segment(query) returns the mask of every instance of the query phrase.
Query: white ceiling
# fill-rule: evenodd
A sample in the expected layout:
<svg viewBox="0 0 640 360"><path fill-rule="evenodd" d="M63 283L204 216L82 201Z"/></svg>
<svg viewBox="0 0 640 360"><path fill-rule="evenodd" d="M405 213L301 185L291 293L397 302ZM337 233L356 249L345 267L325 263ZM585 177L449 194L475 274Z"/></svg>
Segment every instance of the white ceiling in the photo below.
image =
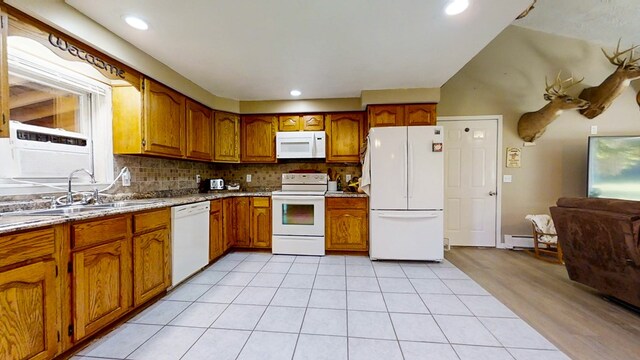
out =
<svg viewBox="0 0 640 360"><path fill-rule="evenodd" d="M627 47L633 44L640 44L640 0L538 0L534 9L523 19L514 22L515 25L546 32L584 40L608 47L614 47L618 41L621 37L623 46Z"/></svg>
<svg viewBox="0 0 640 360"><path fill-rule="evenodd" d="M362 90L408 88L440 87L507 26L530 4L532 0L470 0L471 5L467 11L455 17L445 16L443 10L450 0L273 0L266 1L246 0L196 0L186 1L164 0L65 0L68 4L207 90L219 96L243 100L290 99L289 90L296 88L302 91L302 98L359 97ZM138 15L149 23L149 31L137 31L125 24L122 17L131 14Z"/></svg>

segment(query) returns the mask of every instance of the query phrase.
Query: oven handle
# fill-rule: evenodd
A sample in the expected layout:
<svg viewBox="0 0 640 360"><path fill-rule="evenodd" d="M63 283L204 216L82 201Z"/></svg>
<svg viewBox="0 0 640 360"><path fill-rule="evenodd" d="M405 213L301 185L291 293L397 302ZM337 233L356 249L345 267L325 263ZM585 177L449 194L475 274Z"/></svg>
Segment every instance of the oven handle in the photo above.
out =
<svg viewBox="0 0 640 360"><path fill-rule="evenodd" d="M272 195L272 200L319 200L324 199L324 196L303 196L293 195L295 196L287 195Z"/></svg>

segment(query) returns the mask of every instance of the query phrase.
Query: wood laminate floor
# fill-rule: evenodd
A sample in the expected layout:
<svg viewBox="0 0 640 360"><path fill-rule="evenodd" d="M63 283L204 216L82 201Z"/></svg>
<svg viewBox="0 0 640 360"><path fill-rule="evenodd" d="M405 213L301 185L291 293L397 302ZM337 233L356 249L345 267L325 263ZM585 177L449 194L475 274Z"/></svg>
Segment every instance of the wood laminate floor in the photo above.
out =
<svg viewBox="0 0 640 360"><path fill-rule="evenodd" d="M468 248L454 248L445 255L448 260L468 275L573 359L585 360L590 359L625 360L640 359L640 315L603 299L597 291L570 280L564 266L544 262L520 251Z"/></svg>

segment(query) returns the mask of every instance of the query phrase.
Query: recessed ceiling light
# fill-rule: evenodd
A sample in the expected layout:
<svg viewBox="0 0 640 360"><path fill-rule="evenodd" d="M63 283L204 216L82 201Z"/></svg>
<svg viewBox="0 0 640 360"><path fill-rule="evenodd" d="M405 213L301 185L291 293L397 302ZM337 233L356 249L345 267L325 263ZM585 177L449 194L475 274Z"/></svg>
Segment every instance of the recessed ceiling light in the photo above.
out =
<svg viewBox="0 0 640 360"><path fill-rule="evenodd" d="M454 0L449 3L445 9L445 13L452 16L457 15L463 12L467 9L469 5L469 1L467 0Z"/></svg>
<svg viewBox="0 0 640 360"><path fill-rule="evenodd" d="M301 91L297 90L292 90L290 91L290 95L291 95L295 97L297 97L301 95Z"/></svg>
<svg viewBox="0 0 640 360"><path fill-rule="evenodd" d="M126 16L124 20L127 24L136 29L141 30L147 30L149 26L148 25L145 21L135 16Z"/></svg>

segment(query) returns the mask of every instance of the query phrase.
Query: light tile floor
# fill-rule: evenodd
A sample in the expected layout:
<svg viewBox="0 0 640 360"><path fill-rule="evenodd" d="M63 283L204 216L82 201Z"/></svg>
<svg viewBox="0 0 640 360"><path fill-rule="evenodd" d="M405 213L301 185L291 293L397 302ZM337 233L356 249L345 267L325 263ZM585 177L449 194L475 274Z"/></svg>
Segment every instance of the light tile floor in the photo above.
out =
<svg viewBox="0 0 640 360"><path fill-rule="evenodd" d="M516 360L569 359L547 340L451 263L387 262L371 262L367 257L345 256L307 257L282 256L260 253L235 252L227 255L166 295L163 299L78 353L73 359L203 359L220 360L319 359L334 360L455 359L459 360L506 359Z"/></svg>

